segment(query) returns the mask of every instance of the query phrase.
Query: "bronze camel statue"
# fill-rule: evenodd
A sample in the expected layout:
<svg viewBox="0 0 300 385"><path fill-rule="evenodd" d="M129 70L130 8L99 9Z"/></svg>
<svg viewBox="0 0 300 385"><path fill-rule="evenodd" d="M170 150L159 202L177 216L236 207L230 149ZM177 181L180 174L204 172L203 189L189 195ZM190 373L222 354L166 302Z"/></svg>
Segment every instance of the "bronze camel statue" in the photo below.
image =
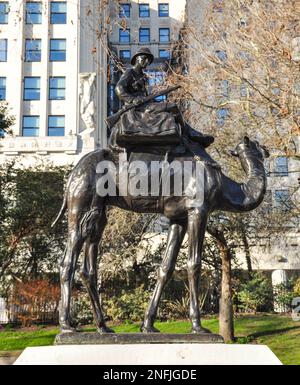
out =
<svg viewBox="0 0 300 385"><path fill-rule="evenodd" d="M59 318L62 332L72 332L70 316L70 308L71 292L75 269L80 252L84 245L84 255L81 273L82 278L91 299L96 324L99 332L103 333L114 332L105 325L105 318L100 303L97 288L97 264L98 246L107 222L105 206L113 206L143 213L162 213L170 220L170 225L166 249L158 275L158 281L147 310L145 316L141 331L146 332L158 332L153 326L162 292L174 270L177 256L186 232L188 233L188 259L187 263L190 298L190 317L193 333L205 333L210 332L201 326L198 295L200 279L201 259L202 249L208 217L213 211L218 210L243 213L257 208L263 200L266 190L266 175L264 167L264 159L269 156L267 150L257 142L245 137L231 153L239 159L247 178L246 183L238 183L228 177L212 162L204 162L203 184L204 188L204 198L201 206L193 206L192 198L184 196L151 197L142 197L142 204L138 207L133 207L129 198L125 196L111 196L101 197L96 193L97 173L97 164L106 159L115 159L113 154L110 150L102 149L96 150L83 157L72 171L67 184L63 205L59 214L53 225L68 211L68 237L66 249L60 265L61 293L60 314ZM179 163L188 160L195 163L194 155L187 150L186 154L174 156Z"/></svg>

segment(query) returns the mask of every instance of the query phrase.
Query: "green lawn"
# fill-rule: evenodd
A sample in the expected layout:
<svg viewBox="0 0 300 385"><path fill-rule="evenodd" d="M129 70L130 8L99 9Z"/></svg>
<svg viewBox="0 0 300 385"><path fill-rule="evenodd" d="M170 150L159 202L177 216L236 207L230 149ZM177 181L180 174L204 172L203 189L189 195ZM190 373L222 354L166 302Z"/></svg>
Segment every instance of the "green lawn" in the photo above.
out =
<svg viewBox="0 0 300 385"><path fill-rule="evenodd" d="M253 343L264 344L270 347L271 349L284 364L296 364L300 365L300 322L293 322L290 317L274 315L259 315L255 316L250 316L238 317L235 322L235 334L237 338L237 343ZM38 330L26 331L16 329L0 332L0 351L17 350L21 350L28 346L39 346L52 345L55 337L58 332L58 328L40 328ZM188 333L190 329L190 325L189 321L174 321L172 322L158 322L154 325L162 332L169 333ZM135 324L130 324L113 327L116 332L139 332L139 325ZM208 328L214 332L218 333L218 320L214 318L203 320L203 326ZM94 330L90 328L86 330Z"/></svg>

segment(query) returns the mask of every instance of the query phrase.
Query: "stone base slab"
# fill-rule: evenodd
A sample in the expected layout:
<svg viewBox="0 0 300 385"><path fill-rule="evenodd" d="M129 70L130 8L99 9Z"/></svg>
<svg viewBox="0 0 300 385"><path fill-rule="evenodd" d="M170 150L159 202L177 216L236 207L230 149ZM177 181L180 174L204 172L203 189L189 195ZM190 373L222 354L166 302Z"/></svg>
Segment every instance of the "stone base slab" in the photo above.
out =
<svg viewBox="0 0 300 385"><path fill-rule="evenodd" d="M214 343L223 343L224 341L220 335L214 334L175 334L153 333L113 333L103 334L87 332L78 332L74 333L65 333L57 335L55 341L55 345L92 345L115 344L121 345L124 344L162 344L199 343L205 344Z"/></svg>

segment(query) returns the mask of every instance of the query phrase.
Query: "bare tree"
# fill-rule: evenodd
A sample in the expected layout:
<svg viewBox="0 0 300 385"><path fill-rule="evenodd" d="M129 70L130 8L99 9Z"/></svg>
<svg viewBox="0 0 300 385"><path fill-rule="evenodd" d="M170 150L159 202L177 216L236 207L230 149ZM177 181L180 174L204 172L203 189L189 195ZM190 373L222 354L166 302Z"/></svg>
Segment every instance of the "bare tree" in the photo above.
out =
<svg viewBox="0 0 300 385"><path fill-rule="evenodd" d="M293 172L300 172L299 162L300 108L300 92L299 51L300 47L299 6L295 0L272 0L265 2L254 0L199 1L188 0L186 25L182 33L182 40L175 48L180 65L175 69L170 68L169 82L182 84L181 92L176 96L178 102L185 100L186 111L185 116L193 126L203 132L214 134L216 141L211 150L212 155L224 165L224 170L232 177L238 178L243 176L237 162L228 155L229 149L245 135L255 138L268 147L273 159L281 155L288 156L293 163ZM224 231L210 231L217 241L222 259L222 294L220 314L220 330L226 340L233 339L232 307L230 283L231 276L230 251L232 247L241 247L245 249L249 277L251 276L252 266L250 248L262 238L274 238L274 234L284 236L289 230L291 222L299 220L299 185L290 186L291 198L287 205L287 210L270 210L270 201L254 214L248 214L242 217L233 215L220 215L218 220L223 222Z"/></svg>
<svg viewBox="0 0 300 385"><path fill-rule="evenodd" d="M294 141L295 137L300 134L299 115L300 89L299 58L296 54L295 42L299 31L299 13L294 0L260 2L255 0L232 0L219 2L216 9L216 1L197 2L188 0L188 15L186 27L183 36L188 64L188 76L177 74L184 86L184 93L190 97L192 117L195 125L213 133L221 144L221 152L228 142L232 142L245 133L255 136L277 152L283 150L289 156L299 157ZM195 19L190 15L191 11L196 15Z"/></svg>

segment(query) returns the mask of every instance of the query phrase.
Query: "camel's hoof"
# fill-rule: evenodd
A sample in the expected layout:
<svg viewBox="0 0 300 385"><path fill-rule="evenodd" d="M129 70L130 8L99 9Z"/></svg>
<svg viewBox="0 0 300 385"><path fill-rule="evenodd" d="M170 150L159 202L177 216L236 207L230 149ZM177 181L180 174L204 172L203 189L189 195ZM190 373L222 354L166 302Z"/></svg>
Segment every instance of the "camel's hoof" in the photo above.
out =
<svg viewBox="0 0 300 385"><path fill-rule="evenodd" d="M115 333L113 329L109 328L106 326L101 326L103 327L98 327L97 330L99 334Z"/></svg>
<svg viewBox="0 0 300 385"><path fill-rule="evenodd" d="M209 329L199 326L195 327L193 327L191 332L195 334L210 334L212 333Z"/></svg>
<svg viewBox="0 0 300 385"><path fill-rule="evenodd" d="M153 326L146 326L143 324L140 329L141 332L144 333L160 333L160 330L159 330Z"/></svg>
<svg viewBox="0 0 300 385"><path fill-rule="evenodd" d="M60 329L61 330L61 334L72 333L78 332L77 331L77 330L69 325L65 324L66 325L62 325Z"/></svg>

